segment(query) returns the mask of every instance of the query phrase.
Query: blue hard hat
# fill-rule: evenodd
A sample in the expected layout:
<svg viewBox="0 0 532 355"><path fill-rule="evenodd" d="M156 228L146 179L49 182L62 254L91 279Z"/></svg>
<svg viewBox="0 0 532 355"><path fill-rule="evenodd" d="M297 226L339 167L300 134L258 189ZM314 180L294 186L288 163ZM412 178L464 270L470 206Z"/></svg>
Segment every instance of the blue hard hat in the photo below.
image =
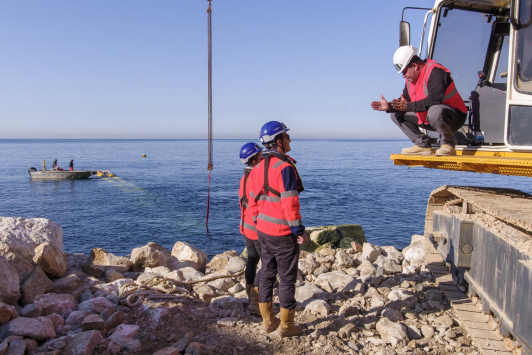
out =
<svg viewBox="0 0 532 355"><path fill-rule="evenodd" d="M243 164L247 164L250 158L251 158L257 154L258 152L262 151L262 149L259 145L255 143L250 142L243 145L240 150L240 159Z"/></svg>
<svg viewBox="0 0 532 355"><path fill-rule="evenodd" d="M275 137L280 134L289 130L283 123L276 121L270 121L263 125L260 132L260 140L262 144L270 143L275 141Z"/></svg>

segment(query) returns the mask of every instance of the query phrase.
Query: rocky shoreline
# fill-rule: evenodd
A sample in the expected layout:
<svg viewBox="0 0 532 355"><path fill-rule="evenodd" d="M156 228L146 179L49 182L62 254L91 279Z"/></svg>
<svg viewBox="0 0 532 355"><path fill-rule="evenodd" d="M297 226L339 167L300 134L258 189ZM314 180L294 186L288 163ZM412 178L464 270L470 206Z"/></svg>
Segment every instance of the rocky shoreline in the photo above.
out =
<svg viewBox="0 0 532 355"><path fill-rule="evenodd" d="M301 252L296 290L297 307L296 320L303 328L303 336L280 339L274 333L267 335L259 333L261 318L247 314L247 299L244 280L245 256L233 250L216 255L210 261L202 250L178 240L171 251L153 242L134 250L126 257L117 256L99 248L92 249L90 255L80 254L67 255L63 251L61 227L50 220L0 217L0 355L9 354L158 354L359 354L385 355L400 354L479 354L478 350L458 321L442 291L438 288L425 264L424 236L413 236L411 244L401 251L390 245L381 247L366 243L361 228L352 226L318 227L309 230L315 250Z"/></svg>

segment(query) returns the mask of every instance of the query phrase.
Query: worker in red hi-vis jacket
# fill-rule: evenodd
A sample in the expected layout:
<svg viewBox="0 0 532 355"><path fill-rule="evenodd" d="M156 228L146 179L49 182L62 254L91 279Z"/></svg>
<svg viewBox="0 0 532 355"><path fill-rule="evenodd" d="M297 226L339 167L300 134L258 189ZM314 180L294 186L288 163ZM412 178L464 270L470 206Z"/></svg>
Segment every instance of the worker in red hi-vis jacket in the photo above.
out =
<svg viewBox="0 0 532 355"><path fill-rule="evenodd" d="M302 223L300 212L299 193L304 190L301 178L295 166L295 161L286 154L290 151L290 137L287 133L288 129L282 122L272 121L265 124L261 129L260 136L261 141L268 150L261 152L262 160L253 170L249 180L250 188L249 208L256 217L256 226L258 237L261 247L261 257L262 263L259 292L259 307L263 319L262 332L269 333L277 329L277 335L284 337L297 335L301 334L301 327L294 324L296 302L295 297L295 284L297 277L299 253L299 244L307 243L307 238L304 232L305 228ZM274 316L272 297L274 284L279 275L279 298L281 306L280 320Z"/></svg>
<svg viewBox="0 0 532 355"><path fill-rule="evenodd" d="M381 94L381 100L371 102L371 106L374 110L390 112L393 121L415 145L402 150L401 154L432 155L432 148L429 136L420 130L421 128L439 133L440 148L436 150L435 155L451 156L456 154L455 147L457 143L453 133L459 130L465 123L467 116L467 108L456 87L449 70L442 65L430 59L422 60L417 54L417 49L412 46L402 46L395 52L393 60L395 67L405 80L405 87L400 99L395 99L389 102Z"/></svg>
<svg viewBox="0 0 532 355"><path fill-rule="evenodd" d="M262 149L258 144L250 142L243 145L240 150L240 159L243 164L246 164L243 177L241 178L239 191L241 214L240 231L245 237L246 246L248 257L245 271L246 291L249 301L248 312L255 314L260 315L258 296L259 282L259 278L256 272L257 265L260 260L261 250L254 219L248 207L249 199L249 186L248 182L250 174L252 174L253 167L257 165L260 160Z"/></svg>

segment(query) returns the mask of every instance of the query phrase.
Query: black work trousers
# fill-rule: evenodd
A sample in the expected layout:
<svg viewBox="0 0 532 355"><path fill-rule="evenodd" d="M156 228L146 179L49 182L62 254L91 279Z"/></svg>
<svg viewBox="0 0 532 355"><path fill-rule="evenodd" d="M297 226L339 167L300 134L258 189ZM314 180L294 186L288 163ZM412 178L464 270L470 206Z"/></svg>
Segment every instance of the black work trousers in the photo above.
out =
<svg viewBox="0 0 532 355"><path fill-rule="evenodd" d="M256 287L259 287L259 283L261 271L260 270L257 274L256 269L261 257L261 246L259 240L252 240L248 238L245 238L247 252L248 256L246 265L245 274L246 284L252 284Z"/></svg>
<svg viewBox="0 0 532 355"><path fill-rule="evenodd" d="M259 291L259 300L261 303L271 301L273 296L273 289L277 274L279 275L279 298L281 307L287 309L293 309L296 307L295 292L295 284L297 279L298 265L300 250L296 235L292 234L285 236L272 236L258 231L258 236L261 247L261 254L262 264Z"/></svg>
<svg viewBox="0 0 532 355"><path fill-rule="evenodd" d="M439 136L440 144L446 144L455 147L456 141L452 132L460 129L464 124L467 118L467 114L460 111L447 105L442 104L440 105L435 105L429 108L427 116L428 124L419 124L417 115L413 112L399 112L391 113L392 120L413 143L420 147L431 147L430 141L430 137L421 131L420 128L438 132Z"/></svg>

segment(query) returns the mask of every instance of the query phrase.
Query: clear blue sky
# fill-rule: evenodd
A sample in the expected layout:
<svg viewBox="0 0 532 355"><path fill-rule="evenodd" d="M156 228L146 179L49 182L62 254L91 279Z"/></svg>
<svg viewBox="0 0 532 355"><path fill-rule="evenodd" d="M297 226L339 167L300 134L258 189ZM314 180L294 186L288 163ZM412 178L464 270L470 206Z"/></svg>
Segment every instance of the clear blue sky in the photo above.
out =
<svg viewBox="0 0 532 355"><path fill-rule="evenodd" d="M0 4L0 138L207 138L207 0L112 0L81 0L27 1L3 0ZM215 138L256 138L263 123L277 119L288 125L294 138L404 139L385 113L371 111L369 103L382 93L390 100L402 91L404 81L393 68L392 57L398 45L398 29L403 6L432 7L434 1L376 1L362 2L350 0L308 1L277 0L259 1L213 0L213 110ZM412 26L412 44L418 47L424 11L406 12Z"/></svg>

